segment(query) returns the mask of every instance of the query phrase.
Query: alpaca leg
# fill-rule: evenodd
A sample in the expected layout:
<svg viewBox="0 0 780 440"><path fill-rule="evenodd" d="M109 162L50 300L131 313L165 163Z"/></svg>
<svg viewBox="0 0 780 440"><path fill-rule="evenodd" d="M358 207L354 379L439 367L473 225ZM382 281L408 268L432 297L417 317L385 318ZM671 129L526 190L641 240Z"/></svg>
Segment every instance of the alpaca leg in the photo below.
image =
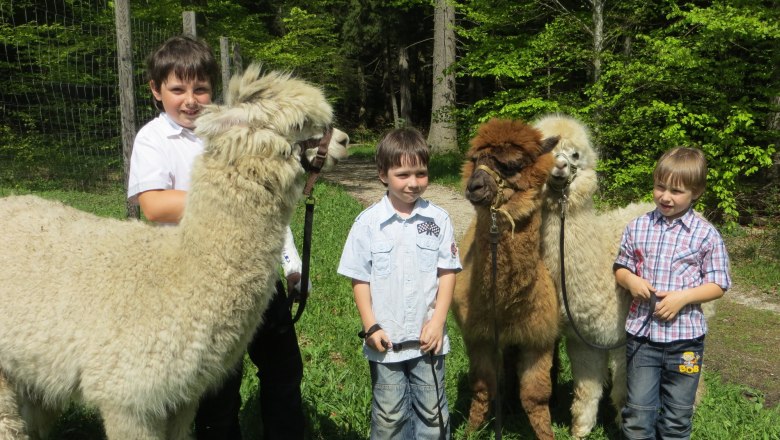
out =
<svg viewBox="0 0 780 440"><path fill-rule="evenodd" d="M497 379L496 369L493 363L493 350L491 345L483 342L479 344L474 344L469 348L470 370L470 376L472 391L472 397L469 416L468 429L470 431L477 429L485 423L490 409L490 400L495 394Z"/></svg>
<svg viewBox="0 0 780 440"><path fill-rule="evenodd" d="M600 400L603 394L603 389L608 379L607 352L590 348L575 335L567 337L567 351L571 361L571 365L574 382L574 396L571 408L572 420L571 434L576 438L581 438L587 436L595 425Z"/></svg>
<svg viewBox="0 0 780 440"><path fill-rule="evenodd" d="M26 399L22 399L21 408L21 415L27 427L28 434L31 440L46 439L49 435L55 424L59 414L59 410L53 410L45 407L36 402Z"/></svg>
<svg viewBox="0 0 780 440"><path fill-rule="evenodd" d="M554 345L551 345L548 350L540 351L527 351L523 353L518 366L518 370L520 386L520 400L537 438L543 440L553 439L554 435L552 429L549 402L552 392L552 385L550 373L552 364Z"/></svg>
<svg viewBox="0 0 780 440"><path fill-rule="evenodd" d="M189 440L193 438L192 433L192 426L198 407L198 401L193 402L182 407L176 412L169 417L167 431L167 439L172 440Z"/></svg>
<svg viewBox="0 0 780 440"><path fill-rule="evenodd" d="M104 424L106 436L108 440L125 440L129 439L140 440L165 440L166 428L166 421L164 417L153 417L149 416L145 417L137 415L130 408L104 407L99 407Z"/></svg>
<svg viewBox="0 0 780 440"><path fill-rule="evenodd" d="M610 395L612 404L616 411L616 417L615 422L618 427L622 427L622 421L621 412L626 403L627 399L626 357L625 346L623 347L610 351L610 367L612 375L612 386Z"/></svg>
<svg viewBox="0 0 780 440"><path fill-rule="evenodd" d="M17 395L15 390L0 371L0 439L17 440L27 440L28 438L24 427L24 423L19 411Z"/></svg>

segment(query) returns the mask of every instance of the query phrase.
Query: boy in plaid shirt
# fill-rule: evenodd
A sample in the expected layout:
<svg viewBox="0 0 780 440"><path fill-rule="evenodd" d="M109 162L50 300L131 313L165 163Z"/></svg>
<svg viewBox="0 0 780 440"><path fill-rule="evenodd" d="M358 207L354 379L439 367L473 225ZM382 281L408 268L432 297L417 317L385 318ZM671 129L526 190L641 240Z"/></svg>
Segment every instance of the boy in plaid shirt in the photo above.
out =
<svg viewBox="0 0 780 440"><path fill-rule="evenodd" d="M700 304L721 298L730 285L729 259L722 239L716 228L693 211L692 205L704 193L707 171L706 160L700 150L680 147L668 151L659 159L653 174L654 181L653 198L657 209L632 221L624 231L619 252L613 268L617 283L631 292L633 299L626 322L628 400L622 411L624 437L630 439L688 439L691 434L694 398L700 377L707 326ZM657 302L650 301L654 295Z"/></svg>

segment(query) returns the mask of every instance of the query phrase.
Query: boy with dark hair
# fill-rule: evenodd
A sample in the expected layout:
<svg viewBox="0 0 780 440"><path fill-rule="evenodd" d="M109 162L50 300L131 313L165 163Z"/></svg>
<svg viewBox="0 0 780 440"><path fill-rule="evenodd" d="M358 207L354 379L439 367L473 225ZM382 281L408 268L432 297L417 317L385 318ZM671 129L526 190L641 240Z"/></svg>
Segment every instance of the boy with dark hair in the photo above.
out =
<svg viewBox="0 0 780 440"><path fill-rule="evenodd" d="M415 129L403 128L390 131L378 144L376 158L380 181L389 189L381 201L362 212L355 221L347 239L337 273L351 278L354 297L363 324L364 354L369 361L373 393L371 439L432 439L449 438L449 415L444 385L444 355L450 350L445 325L455 283L455 274L461 269L451 221L446 211L421 198L428 185L428 169L429 151L424 137Z"/></svg>
<svg viewBox="0 0 780 440"><path fill-rule="evenodd" d="M175 225L180 221L184 212L193 159L203 152L203 143L193 132L203 107L211 103L214 82L218 76L218 66L211 50L206 43L188 36L178 36L168 39L146 60L150 87L160 115L140 129L134 141L128 184L128 198L139 205L148 220L164 224ZM278 281L277 290L265 314L264 323L258 330L248 348L250 357L258 368L264 439L303 439L304 425L300 387L303 371L302 361L283 285ZM241 405L240 388L242 378L242 365L237 365L220 388L202 398L195 422L197 439L242 439L238 416ZM301 263L289 227L281 260L289 288L293 289L300 280Z"/></svg>
<svg viewBox="0 0 780 440"><path fill-rule="evenodd" d="M622 412L624 436L629 439L684 439L690 437L695 394L700 377L707 326L700 304L720 298L730 286L729 259L721 236L711 224L694 212L692 205L703 193L706 185L707 165L702 151L690 148L673 148L660 158L653 173L655 210L634 220L626 227L614 268L616 282L629 291L634 299L627 318L627 402ZM651 310L653 295L658 299Z"/></svg>

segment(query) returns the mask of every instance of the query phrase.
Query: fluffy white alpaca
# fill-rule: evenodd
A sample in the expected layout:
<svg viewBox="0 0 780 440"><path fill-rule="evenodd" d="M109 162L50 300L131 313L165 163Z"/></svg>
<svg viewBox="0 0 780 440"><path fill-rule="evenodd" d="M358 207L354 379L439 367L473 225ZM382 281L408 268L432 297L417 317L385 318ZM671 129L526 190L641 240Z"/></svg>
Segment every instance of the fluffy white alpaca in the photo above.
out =
<svg viewBox="0 0 780 440"><path fill-rule="evenodd" d="M631 298L630 294L615 283L612 267L620 242L622 231L630 220L654 209L652 203L633 204L628 207L598 215L593 207L593 198L598 186L595 168L598 157L591 144L587 129L575 119L560 115L549 115L533 124L545 137L560 136L560 140L553 152L555 164L544 191L542 235L542 251L544 260L551 273L560 296L562 292L560 249L561 211L565 195L564 253L567 299L574 323L581 334L593 344L608 346L617 345L625 340L625 321ZM576 335L566 313L562 309L567 352L570 359L574 384L574 399L572 405L572 435L578 438L587 435L595 425L598 406L605 385L612 381L611 399L618 412L625 402L626 394L625 346L606 351L590 347Z"/></svg>
<svg viewBox="0 0 780 440"><path fill-rule="evenodd" d="M321 134L332 118L332 109L319 89L285 74L271 73L262 76L258 65L230 82L230 98L227 106L210 106L199 120L197 134L205 140L205 153L195 161L185 214L179 227L157 227L139 222L100 218L32 195L0 199L1 268L0 309L0 439L45 436L56 413L74 398L99 409L109 440L187 439L200 394L215 384L239 360L271 297L285 230L303 188L302 170L297 142ZM331 143L344 140L339 133Z"/></svg>

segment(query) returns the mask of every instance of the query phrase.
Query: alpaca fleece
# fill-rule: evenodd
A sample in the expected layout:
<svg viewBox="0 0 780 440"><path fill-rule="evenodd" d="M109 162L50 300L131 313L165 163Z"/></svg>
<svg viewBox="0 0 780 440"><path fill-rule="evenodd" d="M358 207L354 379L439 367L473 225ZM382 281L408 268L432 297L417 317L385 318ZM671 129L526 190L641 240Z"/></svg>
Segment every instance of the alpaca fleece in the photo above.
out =
<svg viewBox="0 0 780 440"><path fill-rule="evenodd" d="M331 109L320 89L287 75L273 72L263 75L259 65L253 65L240 77L232 78L226 106L209 105L198 121L197 134L205 141L205 151L195 162L184 217L178 227L158 227L140 222L106 219L32 196L0 198L0 232L3 244L0 257L3 274L0 289L0 439L45 437L58 412L74 398L99 409L109 440L187 439L199 398L210 386L215 386L240 359L269 302L277 272L286 227L304 186L297 142L322 133L333 117Z"/></svg>

